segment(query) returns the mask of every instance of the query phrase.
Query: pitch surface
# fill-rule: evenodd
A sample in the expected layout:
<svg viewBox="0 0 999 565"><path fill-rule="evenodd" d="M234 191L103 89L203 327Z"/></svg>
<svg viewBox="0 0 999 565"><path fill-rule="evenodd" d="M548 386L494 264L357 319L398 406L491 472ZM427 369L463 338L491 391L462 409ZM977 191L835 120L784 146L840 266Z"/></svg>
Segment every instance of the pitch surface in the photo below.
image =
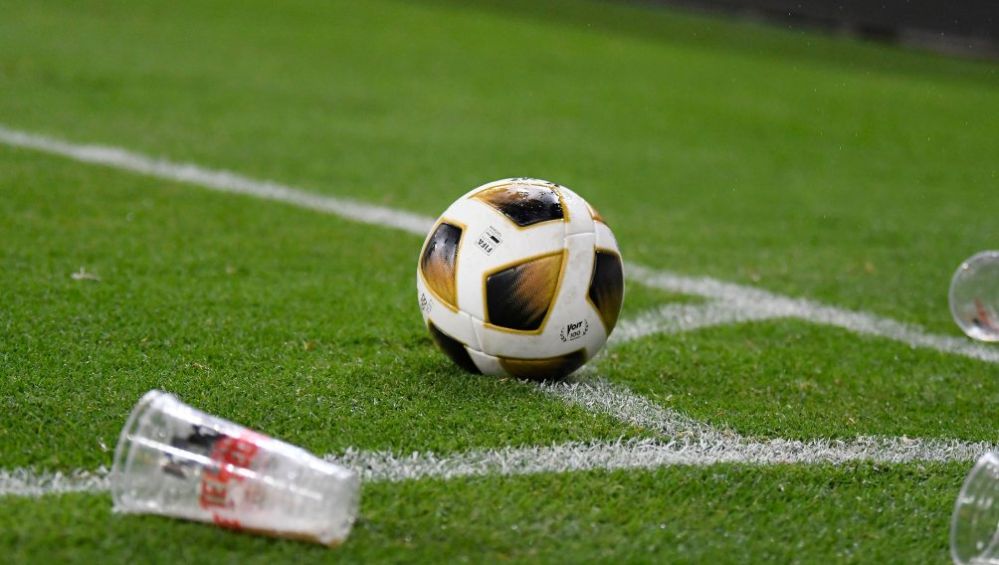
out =
<svg viewBox="0 0 999 565"><path fill-rule="evenodd" d="M999 78L993 65L614 4L563 2L544 8L442 2L341 4L273 3L24 3L7 6L0 22L0 126L82 143L100 143L433 217L466 189L496 177L531 175L563 182L588 198L614 228L627 262L695 277L706 276L915 324L934 335L961 337L947 314L946 282L962 258L996 243ZM465 375L434 350L413 299L412 278L422 237L274 202L204 191L192 186L0 144L0 460L5 471L94 471L107 464L129 406L149 387L171 389L193 404L323 454L349 450L434 453L444 457L501 448L663 437L652 410L628 420L527 383ZM347 544L336 550L240 535L170 520L111 516L106 493L0 497L0 547L11 560L170 560L570 560L944 560L949 509L969 462L725 464L366 483L360 522ZM583 379L604 379L650 403L760 442L783 438L810 441L876 436L997 442L999 364L798 320L740 322L702 328L676 317L673 329L615 346ZM715 320L700 299L631 284L618 330L664 305Z"/></svg>

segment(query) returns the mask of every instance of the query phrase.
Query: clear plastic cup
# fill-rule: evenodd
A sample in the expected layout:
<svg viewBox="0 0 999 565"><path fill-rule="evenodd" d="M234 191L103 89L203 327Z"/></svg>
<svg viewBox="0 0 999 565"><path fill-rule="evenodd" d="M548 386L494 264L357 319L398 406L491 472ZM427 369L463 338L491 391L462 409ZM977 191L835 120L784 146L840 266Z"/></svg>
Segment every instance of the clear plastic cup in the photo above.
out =
<svg viewBox="0 0 999 565"><path fill-rule="evenodd" d="M184 405L173 395L154 390L145 394L132 411L118 441L110 479L115 512L155 514L215 524L224 527L268 535L306 540L328 545L337 545L347 537L358 512L360 480L354 472L323 460L301 449Z"/></svg>
<svg viewBox="0 0 999 565"><path fill-rule="evenodd" d="M981 457L966 478L956 501L951 521L950 537L951 553L954 562L961 565L970 564L999 564L999 456L994 453L987 453Z"/></svg>
<svg viewBox="0 0 999 565"><path fill-rule="evenodd" d="M989 342L999 342L999 251L983 251L973 256L961 264L952 278L949 293L949 302L952 315L955 321L968 336L977 340Z"/></svg>

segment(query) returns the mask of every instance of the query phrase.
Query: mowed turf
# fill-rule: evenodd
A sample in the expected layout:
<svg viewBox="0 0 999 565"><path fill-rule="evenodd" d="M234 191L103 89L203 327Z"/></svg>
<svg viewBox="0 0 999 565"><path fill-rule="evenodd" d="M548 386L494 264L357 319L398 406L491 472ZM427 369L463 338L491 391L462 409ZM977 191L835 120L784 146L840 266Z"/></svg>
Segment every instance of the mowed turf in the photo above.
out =
<svg viewBox="0 0 999 565"><path fill-rule="evenodd" d="M707 329L685 334L654 336L617 348L610 363L603 365L606 377L656 401L697 418L751 436L801 439L848 438L864 435L954 438L996 442L999 417L999 367L930 350L917 349L885 339L862 337L840 330L795 320L780 320Z"/></svg>
<svg viewBox="0 0 999 565"><path fill-rule="evenodd" d="M999 143L999 79L995 65L701 18L606 2L505 3L423 2L281 2L252 1L235 3L171 2L9 2L0 25L0 116L11 126L130 147L434 214L467 189L494 178L525 175L556 179L592 199L616 226L630 259L683 272L705 274L862 309L953 332L941 291L961 259L999 239L999 226L987 211L999 208L996 174Z"/></svg>
<svg viewBox="0 0 999 565"><path fill-rule="evenodd" d="M512 175L542 176L570 185L592 201L616 230L626 259L689 275L708 275L915 322L935 332L959 336L946 310L946 282L961 258L998 243L999 81L997 66L614 3L376 3L8 3L0 20L0 125L87 142L104 143L433 215L475 184ZM63 471L108 465L118 431L135 399L152 386L178 392L185 401L324 454L348 448L454 453L470 449L640 436L649 432L554 401L519 381L466 376L434 350L420 322L413 289L419 238L279 204L220 194L0 146L0 467ZM0 548L17 561L38 561L53 551L65 560L413 560L790 560L945 560L947 514L967 464L686 468L366 485L360 523L345 547L335 550L237 535L193 524L110 515L107 495L0 499ZM668 407L748 435L811 439L872 434L996 441L998 366L798 322L775 321L652 337L620 347L599 364L600 373ZM681 297L629 286L624 318ZM81 267L101 280L73 280Z"/></svg>
<svg viewBox="0 0 999 565"><path fill-rule="evenodd" d="M3 395L7 405L0 418L4 467L32 466L66 470L106 465L125 417L136 400L150 387L173 391L192 404L326 454L343 448L446 451L630 435L630 427L545 397L525 383L466 375L434 350L414 302L415 256L422 242L417 238L260 201L208 193L37 155L6 151L0 156L1 214L10 219L4 239L18 244L3 248L5 304L0 322L6 335L2 345ZM71 279L82 267L100 281Z"/></svg>
<svg viewBox="0 0 999 565"><path fill-rule="evenodd" d="M10 499L0 517L0 541L11 548L7 556L14 561L46 561L52 558L79 561L162 561L271 563L275 560L303 562L494 562L499 561L584 562L875 562L944 562L947 545L946 531L953 490L959 487L965 464L887 466L854 465L758 468L726 465L703 468L669 468L652 471L604 472L393 483L368 483L364 488L364 513L347 543L336 549L257 537L151 516L115 516L106 497L71 495L48 499L44 506L31 499Z"/></svg>

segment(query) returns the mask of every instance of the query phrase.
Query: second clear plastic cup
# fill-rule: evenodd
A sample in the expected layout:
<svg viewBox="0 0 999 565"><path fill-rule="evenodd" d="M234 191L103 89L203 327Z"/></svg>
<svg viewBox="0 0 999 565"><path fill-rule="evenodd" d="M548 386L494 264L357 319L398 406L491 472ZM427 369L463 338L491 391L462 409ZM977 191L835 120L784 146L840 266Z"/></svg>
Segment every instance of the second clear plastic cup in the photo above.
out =
<svg viewBox="0 0 999 565"><path fill-rule="evenodd" d="M999 457L994 453L987 453L981 457L966 478L955 504L951 522L950 536L951 554L954 562L961 565L972 564L999 564Z"/></svg>
<svg viewBox="0 0 999 565"><path fill-rule="evenodd" d="M953 319L968 336L974 339L987 342L999 342L999 251L983 251L968 259L959 266L952 278L949 293L949 303Z"/></svg>
<svg viewBox="0 0 999 565"><path fill-rule="evenodd" d="M110 479L115 512L150 513L210 523L225 527L269 535L307 540L334 546L347 538L357 514L360 482L358 476L351 471L318 458L304 450L187 406L172 395L154 390L146 394L134 408L119 438Z"/></svg>

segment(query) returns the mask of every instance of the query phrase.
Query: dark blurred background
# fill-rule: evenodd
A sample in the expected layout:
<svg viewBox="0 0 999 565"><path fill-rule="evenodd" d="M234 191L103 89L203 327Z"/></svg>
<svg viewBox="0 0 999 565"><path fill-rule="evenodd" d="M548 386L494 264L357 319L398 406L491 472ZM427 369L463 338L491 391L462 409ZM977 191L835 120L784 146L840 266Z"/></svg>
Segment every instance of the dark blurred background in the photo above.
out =
<svg viewBox="0 0 999 565"><path fill-rule="evenodd" d="M821 29L834 33L849 35L871 40L900 43L951 54L980 58L999 58L999 0L773 0L644 0L651 3L676 6L708 12L729 14L738 17L761 20L788 26Z"/></svg>

